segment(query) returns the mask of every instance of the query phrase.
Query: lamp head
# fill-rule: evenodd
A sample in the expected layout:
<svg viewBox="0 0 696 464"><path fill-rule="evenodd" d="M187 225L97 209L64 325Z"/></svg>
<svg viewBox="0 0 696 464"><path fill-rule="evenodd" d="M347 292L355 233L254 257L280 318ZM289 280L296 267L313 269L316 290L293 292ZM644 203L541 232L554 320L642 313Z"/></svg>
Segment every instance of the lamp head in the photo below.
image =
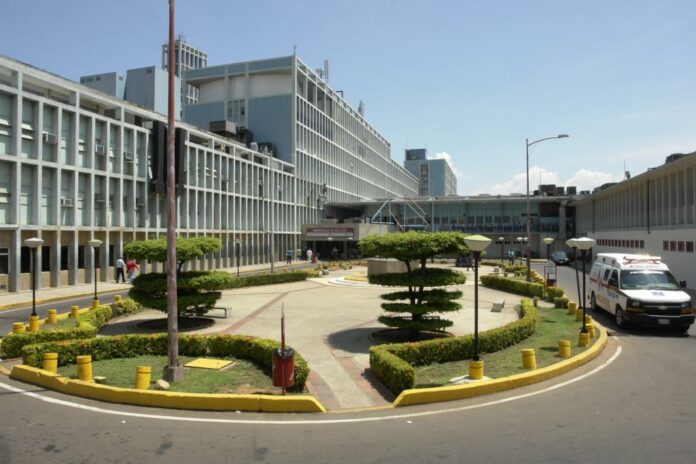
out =
<svg viewBox="0 0 696 464"><path fill-rule="evenodd" d="M543 241L546 245L550 245L554 242L554 238L550 237L547 237L543 239Z"/></svg>
<svg viewBox="0 0 696 464"><path fill-rule="evenodd" d="M556 137L560 139L561 138L567 138L570 136L567 134L560 134Z"/></svg>
<svg viewBox="0 0 696 464"><path fill-rule="evenodd" d="M44 242L44 240L40 238L36 237L35 237L24 240L24 244L28 247L34 249L40 247L41 247Z"/></svg>
<svg viewBox="0 0 696 464"><path fill-rule="evenodd" d="M102 244L103 243L101 240L95 239L93 239L89 241L89 244L94 248L99 248Z"/></svg>
<svg viewBox="0 0 696 464"><path fill-rule="evenodd" d="M472 235L464 238L464 241L471 252L481 252L485 250L491 243L491 239L487 237L480 235Z"/></svg>
<svg viewBox="0 0 696 464"><path fill-rule="evenodd" d="M575 241L576 245L579 250L584 251L591 249L595 244L597 240L587 237L576 238Z"/></svg>
<svg viewBox="0 0 696 464"><path fill-rule="evenodd" d="M498 240L502 242L504 241L504 237L499 237Z"/></svg>

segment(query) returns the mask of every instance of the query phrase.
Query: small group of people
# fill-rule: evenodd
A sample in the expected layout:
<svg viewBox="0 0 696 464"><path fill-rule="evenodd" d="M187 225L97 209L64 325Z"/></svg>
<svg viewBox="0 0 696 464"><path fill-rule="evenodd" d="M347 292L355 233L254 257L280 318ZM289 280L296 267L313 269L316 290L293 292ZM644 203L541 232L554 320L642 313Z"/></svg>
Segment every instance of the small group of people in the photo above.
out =
<svg viewBox="0 0 696 464"><path fill-rule="evenodd" d="M135 260L129 260L126 262L123 257L119 257L116 261L115 265L116 271L116 283L119 283L119 278L124 283L126 283L126 279L125 272L127 272L128 278L128 283L132 283L135 278L136 271L140 269Z"/></svg>
<svg viewBox="0 0 696 464"><path fill-rule="evenodd" d="M308 248L305 250L299 249L295 250L289 249L286 252L286 263L291 265L293 260L300 260L305 261L316 262L317 256L315 256L310 248Z"/></svg>
<svg viewBox="0 0 696 464"><path fill-rule="evenodd" d="M507 253L507 257L510 265L514 265L514 264L516 257L516 252L513 250L509 250Z"/></svg>

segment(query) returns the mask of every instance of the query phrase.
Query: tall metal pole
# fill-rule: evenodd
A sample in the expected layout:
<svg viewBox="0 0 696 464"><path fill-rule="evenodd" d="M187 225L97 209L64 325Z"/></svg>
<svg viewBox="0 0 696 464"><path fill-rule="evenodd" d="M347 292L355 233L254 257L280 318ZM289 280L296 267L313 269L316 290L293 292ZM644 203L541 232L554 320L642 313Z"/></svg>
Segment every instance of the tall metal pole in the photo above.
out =
<svg viewBox="0 0 696 464"><path fill-rule="evenodd" d="M96 259L93 259L94 263L94 301L98 300L97 283L97 266ZM94 252L95 256L96 254L96 249L93 248Z"/></svg>
<svg viewBox="0 0 696 464"><path fill-rule="evenodd" d="M531 251L530 247L531 243L531 226L530 207L529 184L529 143L527 137L526 142L526 235L527 239L526 248L526 268L527 266L526 280L531 283Z"/></svg>
<svg viewBox="0 0 696 464"><path fill-rule="evenodd" d="M587 333L586 322L586 285L585 262L586 250L581 250L583 278L583 293L582 298L583 310L582 333Z"/></svg>
<svg viewBox="0 0 696 464"><path fill-rule="evenodd" d="M474 352L473 361L480 361L479 352L478 316L478 269L480 254L480 252L474 252L474 260L475 294L475 311Z"/></svg>
<svg viewBox="0 0 696 464"><path fill-rule="evenodd" d="M36 309L36 256L37 248L33 248L31 257L32 277L32 316L37 316Z"/></svg>
<svg viewBox="0 0 696 464"><path fill-rule="evenodd" d="M578 304L580 303L581 299L579 277L579 272L577 264L577 247L573 247L573 258L575 270L576 278L576 284L578 295Z"/></svg>
<svg viewBox="0 0 696 464"><path fill-rule="evenodd" d="M174 78L175 74L174 51L174 0L169 0L169 30L168 53L168 117L167 150L167 213L168 220L167 227L167 295L168 317L168 364L164 369L163 375L166 381L175 381L183 376L183 369L179 366L178 357L178 322L177 299L177 283L176 272L177 268L176 249L176 236L177 214L175 177L175 121Z"/></svg>

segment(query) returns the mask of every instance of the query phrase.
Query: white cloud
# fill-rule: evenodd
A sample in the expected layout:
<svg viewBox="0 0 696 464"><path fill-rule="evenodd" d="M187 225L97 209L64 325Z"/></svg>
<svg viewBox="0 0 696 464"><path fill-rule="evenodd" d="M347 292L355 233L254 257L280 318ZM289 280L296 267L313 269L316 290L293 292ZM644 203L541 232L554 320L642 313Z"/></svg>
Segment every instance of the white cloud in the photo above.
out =
<svg viewBox="0 0 696 464"><path fill-rule="evenodd" d="M562 182L559 173L535 166L530 168L529 173L529 179L530 191L534 191L541 184L552 184L566 186L576 186L578 192L584 190L591 190L605 183L622 181L622 177L604 172L581 169ZM523 193L526 192L526 173L515 174L510 180L500 183L494 184L489 192L482 193L499 194Z"/></svg>
<svg viewBox="0 0 696 464"><path fill-rule="evenodd" d="M460 191L464 183L463 181L472 178L472 176L466 174L461 170L455 166L452 157L449 153L445 152L440 152L433 155L428 154L426 159L443 159L447 161L457 179L457 187Z"/></svg>

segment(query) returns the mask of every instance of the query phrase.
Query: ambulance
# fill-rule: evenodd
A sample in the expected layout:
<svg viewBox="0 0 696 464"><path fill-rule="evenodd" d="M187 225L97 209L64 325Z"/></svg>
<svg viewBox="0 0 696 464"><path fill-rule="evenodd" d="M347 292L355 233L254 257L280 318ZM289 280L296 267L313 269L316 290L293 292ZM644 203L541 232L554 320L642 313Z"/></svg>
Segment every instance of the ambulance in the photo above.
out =
<svg viewBox="0 0 696 464"><path fill-rule="evenodd" d="M599 253L596 258L589 275L590 306L595 309L600 308L612 314L618 326L624 328L633 323L648 326L664 326L685 333L694 322L694 308L690 296L682 290L686 285L686 281L678 282L671 273L667 265L662 262L660 257L634 254L612 253Z"/></svg>

